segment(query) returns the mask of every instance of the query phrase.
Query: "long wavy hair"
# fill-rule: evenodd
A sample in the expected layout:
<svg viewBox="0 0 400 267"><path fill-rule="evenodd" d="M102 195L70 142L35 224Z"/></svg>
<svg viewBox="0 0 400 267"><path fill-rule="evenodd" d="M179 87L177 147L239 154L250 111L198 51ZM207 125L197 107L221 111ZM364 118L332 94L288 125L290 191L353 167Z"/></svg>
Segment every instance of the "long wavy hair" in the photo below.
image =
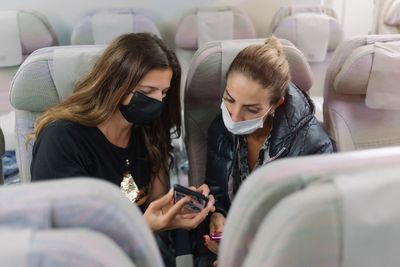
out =
<svg viewBox="0 0 400 267"><path fill-rule="evenodd" d="M132 33L123 35L114 40L105 50L97 60L92 70L77 85L70 96L62 102L43 113L36 121L32 138L37 138L45 127L50 123L57 120L66 120L90 127L95 127L110 118L113 113L117 110L122 102L131 92L132 88L136 88L140 81L149 71L157 69L171 69L173 74L169 89L166 96L164 111L158 119L146 125L140 126L148 152L151 165L152 178L163 170L167 176L173 162L172 155L171 134L177 138L181 135L180 98L180 89L181 69L175 54L169 49L164 44L158 37L145 33Z"/></svg>

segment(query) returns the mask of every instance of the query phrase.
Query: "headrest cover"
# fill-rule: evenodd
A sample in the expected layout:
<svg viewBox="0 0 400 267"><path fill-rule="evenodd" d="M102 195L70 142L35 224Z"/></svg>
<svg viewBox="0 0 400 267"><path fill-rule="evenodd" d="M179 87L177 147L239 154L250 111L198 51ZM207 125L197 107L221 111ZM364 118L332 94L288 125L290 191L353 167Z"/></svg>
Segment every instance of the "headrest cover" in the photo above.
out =
<svg viewBox="0 0 400 267"><path fill-rule="evenodd" d="M239 53L242 50L246 47L255 43L249 40L248 42L244 41L240 42L230 41L225 41L221 43L222 52L221 65L221 82L220 89L221 95L224 90L225 90L226 84L226 75L229 68L231 64L235 58Z"/></svg>
<svg viewBox="0 0 400 267"><path fill-rule="evenodd" d="M325 8L323 5L293 5L289 8L291 9L291 13L292 15L300 13L312 13L319 14L317 13L324 14L325 14L326 9Z"/></svg>
<svg viewBox="0 0 400 267"><path fill-rule="evenodd" d="M19 28L18 23L18 13L14 9L9 11L0 11L0 32L1 36L0 55L0 67L4 67L15 66L20 65L23 59Z"/></svg>
<svg viewBox="0 0 400 267"><path fill-rule="evenodd" d="M23 55L26 56L38 49L57 45L58 41L54 31L48 21L44 16L37 12L20 10L18 13L18 23L22 47Z"/></svg>
<svg viewBox="0 0 400 267"><path fill-rule="evenodd" d="M92 16L92 29L94 41L94 44L106 44L111 43L111 41L120 35L133 32L133 24L134 26L133 16L130 14L115 14L107 12L100 12Z"/></svg>
<svg viewBox="0 0 400 267"><path fill-rule="evenodd" d="M334 80L333 86L335 91L340 94L355 95L366 95L365 99L367 107L371 108L391 110L396 110L400 109L400 103L398 85L400 82L400 41L390 42L368 44L354 49L346 59L342 65Z"/></svg>
<svg viewBox="0 0 400 267"><path fill-rule="evenodd" d="M312 84L312 74L306 59L304 56L293 44L286 40L280 40L287 59L288 60L292 78L292 82L302 90L306 92L311 88ZM253 40L245 40L241 41L225 41L221 42L222 53L221 64L221 84L220 89L222 93L226 86L226 74L230 66L234 59L239 53L242 50L246 47L255 44Z"/></svg>
<svg viewBox="0 0 400 267"><path fill-rule="evenodd" d="M72 49L66 48L55 49L53 53L53 63L54 75L53 79L61 102L63 100L71 94L73 90L77 83L82 78L90 71L99 55L103 51L104 47L102 46L88 48L82 47Z"/></svg>
<svg viewBox="0 0 400 267"><path fill-rule="evenodd" d="M32 230L22 228L18 229L18 228L5 227L0 230L0 233L2 242L0 242L0 252L1 262L2 266L6 266L21 267L27 266L27 258L26 256L30 250L33 235L32 234Z"/></svg>
<svg viewBox="0 0 400 267"><path fill-rule="evenodd" d="M222 40L229 40L233 39L233 14L232 10L223 10L219 11L199 11L197 14L197 22L198 42L197 46L200 47L207 43L211 41Z"/></svg>
<svg viewBox="0 0 400 267"><path fill-rule="evenodd" d="M373 55L373 45L367 45L365 46L359 47L353 50L344 62L340 70L336 76L334 80L333 86L336 92L340 94L355 95L365 95L370 75L372 65Z"/></svg>
<svg viewBox="0 0 400 267"><path fill-rule="evenodd" d="M297 46L296 35L296 30L297 24L296 19L289 19L300 14L306 14L325 15L329 17L329 22L330 26L329 30L329 34L328 51L334 51L341 42L343 40L344 34L343 30L340 24L337 20L335 11L331 8L323 5L302 5L300 6L293 6L281 7L274 16L273 20L271 24L271 32L278 36L279 38L288 39Z"/></svg>
<svg viewBox="0 0 400 267"><path fill-rule="evenodd" d="M71 179L66 179L32 183L0 188L0 200L3 204L5 198L10 200L9 205L0 205L0 226L27 227L37 229L58 229L69 228L93 230L113 241L124 251L137 266L164 266L153 234L150 230L138 207L129 202L117 186L101 179L90 179L82 177L75 177ZM117 267L126 265L113 265ZM97 264L89 266L101 266Z"/></svg>
<svg viewBox="0 0 400 267"><path fill-rule="evenodd" d="M368 107L377 109L400 110L400 42L395 43L376 43L374 46L374 54L370 78L367 89L366 98L365 100Z"/></svg>
<svg viewBox="0 0 400 267"><path fill-rule="evenodd" d="M218 27L215 33L224 34L221 37L212 35L213 39L225 39L231 35L229 28L231 24L229 14L231 11L233 23L232 36L230 39L251 39L256 37L256 33L253 25L249 17L243 12L235 8L227 7L211 7L207 8L194 10L182 17L177 27L175 38L176 47L184 49L190 49L194 50L198 48L198 43L203 41L199 40L199 29L198 20L201 20L202 15L198 16L201 13L206 14L217 13L219 17L220 15L223 16L225 22L219 22ZM226 32L218 30L225 28Z"/></svg>
<svg viewBox="0 0 400 267"><path fill-rule="evenodd" d="M71 93L76 83L86 72L92 65L95 57L101 53L101 50L106 46L60 46L40 49L30 55L19 68L12 82L10 92L10 100L12 105L15 109L33 112L42 112L57 104Z"/></svg>
<svg viewBox="0 0 400 267"><path fill-rule="evenodd" d="M391 4L387 10L386 14L384 16L384 23L390 26L400 26L400 0L394 0Z"/></svg>
<svg viewBox="0 0 400 267"><path fill-rule="evenodd" d="M148 32L156 35L161 39L161 35L155 23L148 17L132 9L97 9L88 13L75 25L71 35L71 45L78 45L108 44L115 38L121 34L130 33Z"/></svg>
<svg viewBox="0 0 400 267"><path fill-rule="evenodd" d="M384 266L398 266L399 258L396 248L400 247L400 206L396 203L400 190L399 169L386 169L388 168L375 171L363 172L359 174L353 174L335 178L335 183L341 196L341 210L343 210L343 218L340 218L344 229L342 240L343 246L343 254L341 266L346 267L358 266L369 267L381 266L384 260Z"/></svg>
<svg viewBox="0 0 400 267"><path fill-rule="evenodd" d="M254 39L250 40L229 40L213 42L197 52L194 57L188 73L186 88L185 98L196 99L197 105L203 100L209 104L212 100L219 99L226 85L226 73L231 63L238 53L246 47L250 45L257 45L265 43L265 39ZM289 63L293 83L297 85L302 91L307 91L311 88L313 81L311 70L309 64L304 56L293 44L286 40L281 40L282 46Z"/></svg>
<svg viewBox="0 0 400 267"><path fill-rule="evenodd" d="M310 62L320 62L324 60L327 52L336 49L336 48L343 38L343 31L338 23L335 19L324 14L306 13L299 13L282 20L276 28L274 33L277 37L289 40L304 53Z"/></svg>

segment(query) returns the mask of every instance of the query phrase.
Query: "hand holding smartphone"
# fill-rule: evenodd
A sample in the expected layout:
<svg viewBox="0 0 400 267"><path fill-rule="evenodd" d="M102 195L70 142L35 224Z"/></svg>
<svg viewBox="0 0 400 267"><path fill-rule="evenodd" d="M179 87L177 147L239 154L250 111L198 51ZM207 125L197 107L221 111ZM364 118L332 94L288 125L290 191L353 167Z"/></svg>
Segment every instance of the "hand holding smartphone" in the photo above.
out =
<svg viewBox="0 0 400 267"><path fill-rule="evenodd" d="M215 234L211 234L210 237L211 240L218 241L222 240L222 233L217 233Z"/></svg>
<svg viewBox="0 0 400 267"><path fill-rule="evenodd" d="M187 196L190 197L190 201L184 206L184 208L191 212L195 213L199 213L200 212L204 209L207 204L208 200L209 199L202 194L196 191L194 191L186 187L176 184L173 187L174 191L174 199L175 203L179 201L182 197L183 198Z"/></svg>

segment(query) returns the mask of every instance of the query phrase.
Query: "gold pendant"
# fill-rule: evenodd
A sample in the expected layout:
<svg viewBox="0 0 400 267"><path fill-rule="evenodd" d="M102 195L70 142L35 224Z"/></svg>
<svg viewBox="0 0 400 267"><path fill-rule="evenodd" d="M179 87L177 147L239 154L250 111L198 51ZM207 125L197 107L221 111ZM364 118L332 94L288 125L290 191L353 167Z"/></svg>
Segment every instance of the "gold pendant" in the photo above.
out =
<svg viewBox="0 0 400 267"><path fill-rule="evenodd" d="M134 180L132 175L128 172L125 172L122 180L120 186L121 190L127 197L132 203L136 203L139 199L138 198L140 194L140 191Z"/></svg>

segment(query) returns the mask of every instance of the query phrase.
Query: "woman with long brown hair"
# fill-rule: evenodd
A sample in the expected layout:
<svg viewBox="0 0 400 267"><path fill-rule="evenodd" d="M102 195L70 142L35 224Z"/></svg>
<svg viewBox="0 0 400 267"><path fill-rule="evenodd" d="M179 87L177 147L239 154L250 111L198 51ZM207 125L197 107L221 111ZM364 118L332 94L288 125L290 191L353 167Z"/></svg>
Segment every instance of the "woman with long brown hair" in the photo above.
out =
<svg viewBox="0 0 400 267"><path fill-rule="evenodd" d="M31 167L32 181L82 176L95 177L109 181L121 187L129 199L140 207L144 213L144 217L152 231L157 232L177 228L191 229L197 226L213 208L214 198L209 195L209 203L203 211L197 214L181 214L181 210L188 200L186 197L174 204L172 192L168 192L169 184L168 174L172 163L171 133L179 138L181 124L179 95L181 71L175 54L166 47L161 40L150 34L141 33L123 35L113 41L101 55L88 75L81 80L72 93L65 101L43 113L35 125L33 136L36 140L33 149L33 157ZM206 185L197 189L207 196L209 191Z"/></svg>

